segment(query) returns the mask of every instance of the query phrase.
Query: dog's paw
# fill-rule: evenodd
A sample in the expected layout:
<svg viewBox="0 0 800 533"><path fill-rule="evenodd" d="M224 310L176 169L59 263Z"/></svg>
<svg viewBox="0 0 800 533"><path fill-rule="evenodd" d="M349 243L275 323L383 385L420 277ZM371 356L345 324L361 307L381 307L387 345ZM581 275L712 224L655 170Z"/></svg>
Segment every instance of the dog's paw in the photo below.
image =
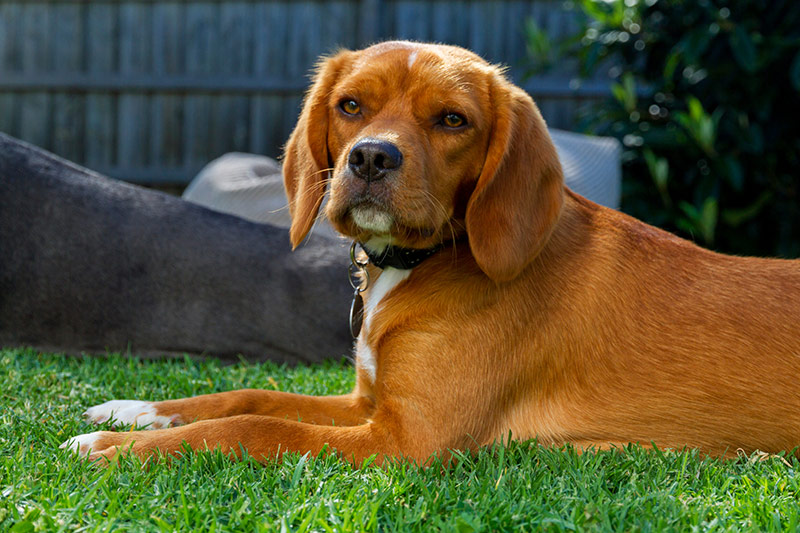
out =
<svg viewBox="0 0 800 533"><path fill-rule="evenodd" d="M131 425L138 428L157 429L169 427L177 424L178 416L163 416L157 414L157 410L153 403L135 400L112 400L85 410L83 415L86 420L95 424L100 424L110 420L112 426L116 427L124 425Z"/></svg>
<svg viewBox="0 0 800 533"><path fill-rule="evenodd" d="M110 460L114 459L118 454L123 453L131 447L134 433L127 432L97 431L72 437L61 444L58 448L65 448L71 450L81 457L87 457L91 462L103 458Z"/></svg>
<svg viewBox="0 0 800 533"><path fill-rule="evenodd" d="M72 450L80 456L85 457L97 449L97 444L105 432L101 431L79 435L70 438L59 446L59 448L66 448Z"/></svg>

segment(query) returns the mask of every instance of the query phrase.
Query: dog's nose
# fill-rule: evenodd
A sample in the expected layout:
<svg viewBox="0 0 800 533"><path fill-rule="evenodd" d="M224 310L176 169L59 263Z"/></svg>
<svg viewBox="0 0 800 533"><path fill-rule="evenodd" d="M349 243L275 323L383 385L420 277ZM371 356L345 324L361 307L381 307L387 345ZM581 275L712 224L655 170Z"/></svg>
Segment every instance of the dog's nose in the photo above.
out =
<svg viewBox="0 0 800 533"><path fill-rule="evenodd" d="M399 149L393 144L387 141L371 138L365 138L356 143L351 150L348 157L349 166L356 176L369 182L382 179L392 170L401 166L403 157Z"/></svg>

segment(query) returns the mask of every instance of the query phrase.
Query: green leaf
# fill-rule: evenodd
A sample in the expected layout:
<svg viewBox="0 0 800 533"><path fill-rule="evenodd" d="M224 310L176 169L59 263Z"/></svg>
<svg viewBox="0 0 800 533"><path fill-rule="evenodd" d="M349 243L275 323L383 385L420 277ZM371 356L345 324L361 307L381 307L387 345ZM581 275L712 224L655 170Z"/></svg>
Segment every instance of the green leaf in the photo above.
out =
<svg viewBox="0 0 800 533"><path fill-rule="evenodd" d="M687 202L682 201L679 206L689 218L689 219L693 221L699 219L700 215L698 209L693 205Z"/></svg>
<svg viewBox="0 0 800 533"><path fill-rule="evenodd" d="M632 74L630 73L625 73L622 78L621 83L612 84L611 89L613 96L618 100L625 110L625 111L629 113L635 110L637 105L636 83Z"/></svg>
<svg viewBox="0 0 800 533"><path fill-rule="evenodd" d="M645 148L643 154L651 176L662 198L664 205L669 206L673 204L668 191L669 169L669 164L666 158L656 156L652 150Z"/></svg>
<svg viewBox="0 0 800 533"><path fill-rule="evenodd" d="M748 33L741 25L737 25L731 34L729 40L734 56L737 62L746 72L751 73L755 72L758 66L757 61L757 52L753 41Z"/></svg>
<svg viewBox="0 0 800 533"><path fill-rule="evenodd" d="M684 217L685 218L678 218L675 223L678 228L693 237L696 231L695 225L689 219Z"/></svg>
<svg viewBox="0 0 800 533"><path fill-rule="evenodd" d="M655 164L654 169L653 175L655 180L657 184L661 190L666 191L666 187L669 175L668 161L664 158L658 158Z"/></svg>
<svg viewBox="0 0 800 533"><path fill-rule="evenodd" d="M620 103L623 108L626 108L625 101L626 103L626 96L623 86L615 83L611 85L611 92L614 98Z"/></svg>
<svg viewBox="0 0 800 533"><path fill-rule="evenodd" d="M707 153L712 153L716 134L716 130L714 122L709 118L703 118L698 125L698 140L700 141L701 145Z"/></svg>
<svg viewBox="0 0 800 533"><path fill-rule="evenodd" d="M701 103L698 98L691 96L688 100L688 105L690 117L695 121L698 121L707 115L706 114Z"/></svg>
<svg viewBox="0 0 800 533"><path fill-rule="evenodd" d="M601 23L605 26L609 26L615 28L621 25L624 8L623 0L612 0L608 1L602 0L582 0L581 7L584 12L589 18Z"/></svg>
<svg viewBox="0 0 800 533"><path fill-rule="evenodd" d="M705 111L700 100L692 96L687 99L688 112L679 112L675 113L675 120L684 127L687 132L703 150L709 156L714 157L716 154L715 146L717 134L717 126L722 115L722 110L716 110L711 116Z"/></svg>
<svg viewBox="0 0 800 533"><path fill-rule="evenodd" d="M704 203L700 220L700 226L705 240L708 244L712 244L714 240L719 214L718 200L713 197L708 197Z"/></svg>
<svg viewBox="0 0 800 533"><path fill-rule="evenodd" d="M771 191L764 191L752 204L744 208L738 209L727 209L723 210L721 217L728 226L737 227L758 215L769 202L773 196Z"/></svg>
<svg viewBox="0 0 800 533"><path fill-rule="evenodd" d="M549 34L539 26L533 18L529 18L525 23L525 32L528 55L533 63L531 71L535 74L545 72L551 68L555 63L554 50L554 46Z"/></svg>
<svg viewBox="0 0 800 533"><path fill-rule="evenodd" d="M600 8L600 6L598 2L591 0L585 0L580 3L581 7L584 12L589 18L599 22L605 22L606 16L606 12Z"/></svg>
<svg viewBox="0 0 800 533"><path fill-rule="evenodd" d="M672 85L672 79L674 75L675 71L679 64L681 59L681 55L679 51L674 51L670 53L665 62L665 65L663 71L663 77L666 82L670 85Z"/></svg>
<svg viewBox="0 0 800 533"><path fill-rule="evenodd" d="M791 64L789 71L789 75L792 86L797 90L800 91L800 51L795 56Z"/></svg>
<svg viewBox="0 0 800 533"><path fill-rule="evenodd" d="M686 202L681 202L679 207L683 210L687 217L692 229L699 233L705 244L709 245L713 245L719 215L718 202L716 198L712 197L707 197L700 209ZM679 225L686 230L686 225Z"/></svg>

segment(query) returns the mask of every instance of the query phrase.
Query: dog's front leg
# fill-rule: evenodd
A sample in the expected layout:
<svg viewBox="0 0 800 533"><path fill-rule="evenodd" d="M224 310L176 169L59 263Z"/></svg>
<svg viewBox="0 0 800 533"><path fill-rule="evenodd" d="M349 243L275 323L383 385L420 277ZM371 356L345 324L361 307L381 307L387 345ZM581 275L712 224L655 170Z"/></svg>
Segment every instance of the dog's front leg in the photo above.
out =
<svg viewBox="0 0 800 533"><path fill-rule="evenodd" d="M201 421L184 426L150 431L117 432L101 431L74 437L62 445L94 460L103 458L111 460L121 453L129 451L145 459L158 450L165 454L174 455L183 450L184 442L194 450L219 449L224 453L232 453L241 458L242 448L259 461L269 461L288 451L317 454L327 447L341 454L343 458L359 463L367 457L378 453L380 461L384 456L397 456L401 449L400 440L386 425L378 422L347 427L323 426L259 415L240 415L233 417ZM425 459L426 451L414 445L413 449L403 449L407 457Z"/></svg>
<svg viewBox="0 0 800 533"><path fill-rule="evenodd" d="M313 424L350 426L364 423L373 410L373 403L367 397L354 393L338 396L311 396L275 391L247 389L173 400L150 402L131 400L113 400L90 408L83 414L88 421L99 424L111 419L114 426L133 425L150 429L157 429L186 424L191 422L247 414L262 415L297 420Z"/></svg>

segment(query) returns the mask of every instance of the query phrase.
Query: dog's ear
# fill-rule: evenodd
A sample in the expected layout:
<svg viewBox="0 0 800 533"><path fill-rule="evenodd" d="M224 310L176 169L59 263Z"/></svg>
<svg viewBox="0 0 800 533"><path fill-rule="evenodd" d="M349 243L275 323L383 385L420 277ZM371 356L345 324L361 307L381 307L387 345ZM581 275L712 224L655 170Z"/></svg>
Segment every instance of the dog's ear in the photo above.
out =
<svg viewBox="0 0 800 533"><path fill-rule="evenodd" d="M290 230L290 238L293 248L297 247L311 230L322 202L332 164L327 146L328 128L328 107L330 94L342 69L348 61L352 52L345 50L321 61L318 65L311 87L305 97L302 110L296 126L287 143L284 151L283 174L292 222Z"/></svg>
<svg viewBox="0 0 800 533"><path fill-rule="evenodd" d="M490 95L493 115L491 136L483 168L467 204L466 225L471 250L480 269L496 282L508 281L516 277L539 252L547 241L559 217L564 202L563 175L557 153L540 112L529 95L503 78L499 73L495 73L491 81Z"/></svg>

